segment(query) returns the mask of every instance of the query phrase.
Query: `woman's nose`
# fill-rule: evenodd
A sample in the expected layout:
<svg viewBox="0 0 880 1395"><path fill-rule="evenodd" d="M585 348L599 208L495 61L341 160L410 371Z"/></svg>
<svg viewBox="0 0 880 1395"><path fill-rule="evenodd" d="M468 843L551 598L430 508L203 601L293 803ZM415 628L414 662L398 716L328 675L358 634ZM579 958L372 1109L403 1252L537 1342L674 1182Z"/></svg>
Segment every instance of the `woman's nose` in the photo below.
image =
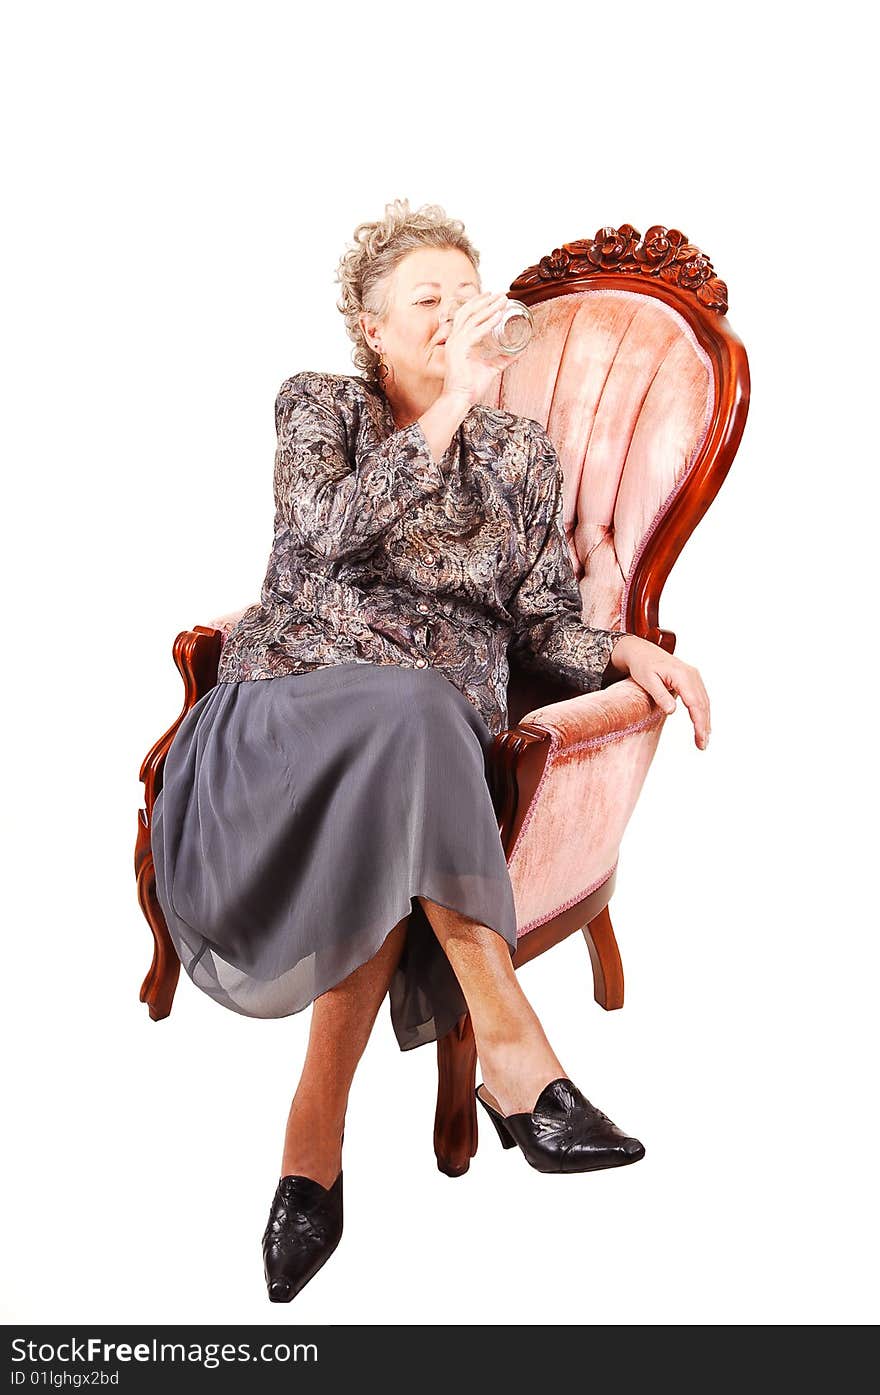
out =
<svg viewBox="0 0 880 1395"><path fill-rule="evenodd" d="M460 306L466 303L465 299L460 296L457 296L448 301L446 305L441 307L441 322L451 323L456 313Z"/></svg>

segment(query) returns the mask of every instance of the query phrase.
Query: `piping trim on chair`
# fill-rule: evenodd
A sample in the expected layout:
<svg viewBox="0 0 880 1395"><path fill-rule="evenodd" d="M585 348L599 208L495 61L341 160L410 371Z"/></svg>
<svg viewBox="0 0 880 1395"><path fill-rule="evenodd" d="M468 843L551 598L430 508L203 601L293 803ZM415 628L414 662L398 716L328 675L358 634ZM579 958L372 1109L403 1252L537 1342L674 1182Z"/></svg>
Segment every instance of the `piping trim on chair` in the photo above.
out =
<svg viewBox="0 0 880 1395"><path fill-rule="evenodd" d="M550 920L567 909L583 900L611 877L618 864L618 858L607 872L599 877L591 884L545 915L536 918L517 931L517 939Z"/></svg>
<svg viewBox="0 0 880 1395"><path fill-rule="evenodd" d="M541 791L552 770L556 756L561 744L555 731L542 726L539 722L526 721L520 724L550 737L550 747L542 775L508 860L508 866L511 866L520 849L520 845L538 806ZM591 737L566 748L566 755L610 744L659 724L667 717L661 708L636 722L632 723L618 731Z"/></svg>

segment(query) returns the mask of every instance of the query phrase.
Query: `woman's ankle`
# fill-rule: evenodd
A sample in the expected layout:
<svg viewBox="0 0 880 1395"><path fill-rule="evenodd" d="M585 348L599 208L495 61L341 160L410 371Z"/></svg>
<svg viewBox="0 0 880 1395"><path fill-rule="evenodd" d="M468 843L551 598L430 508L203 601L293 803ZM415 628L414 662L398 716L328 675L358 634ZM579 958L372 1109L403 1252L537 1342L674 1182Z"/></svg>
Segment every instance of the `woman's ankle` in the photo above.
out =
<svg viewBox="0 0 880 1395"><path fill-rule="evenodd" d="M543 1033L539 1030L478 1039L476 1043L484 1084L506 1114L531 1111L544 1086L552 1080L565 1075L565 1070Z"/></svg>
<svg viewBox="0 0 880 1395"><path fill-rule="evenodd" d="M335 1149L323 1150L315 1150L309 1147L303 1149L297 1148L285 1149L282 1159L280 1176L296 1175L308 1177L327 1188L332 1186L342 1167L342 1152L341 1145L337 1145Z"/></svg>
<svg viewBox="0 0 880 1395"><path fill-rule="evenodd" d="M324 1104L317 1108L295 1100L288 1117L282 1159L282 1175L298 1174L310 1177L325 1186L331 1186L340 1169L345 1116L345 1110L331 1110Z"/></svg>

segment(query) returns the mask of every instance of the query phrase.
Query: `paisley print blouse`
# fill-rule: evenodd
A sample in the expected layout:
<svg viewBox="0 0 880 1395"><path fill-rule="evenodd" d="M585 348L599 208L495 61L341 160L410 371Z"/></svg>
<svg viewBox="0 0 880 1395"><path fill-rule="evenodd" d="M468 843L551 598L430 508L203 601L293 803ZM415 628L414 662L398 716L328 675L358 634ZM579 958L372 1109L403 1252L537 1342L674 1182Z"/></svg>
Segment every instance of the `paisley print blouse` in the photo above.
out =
<svg viewBox="0 0 880 1395"><path fill-rule="evenodd" d="M383 390L359 376L303 371L283 381L275 402L274 538L259 602L248 608L229 632L221 651L217 682L261 680L352 661L437 669L462 691L496 735L507 727L508 654L523 666L566 680L584 693L600 688L615 643L625 631L587 628L562 522L562 470L552 442L538 421L479 404L469 410L438 465L418 421L399 429Z"/></svg>

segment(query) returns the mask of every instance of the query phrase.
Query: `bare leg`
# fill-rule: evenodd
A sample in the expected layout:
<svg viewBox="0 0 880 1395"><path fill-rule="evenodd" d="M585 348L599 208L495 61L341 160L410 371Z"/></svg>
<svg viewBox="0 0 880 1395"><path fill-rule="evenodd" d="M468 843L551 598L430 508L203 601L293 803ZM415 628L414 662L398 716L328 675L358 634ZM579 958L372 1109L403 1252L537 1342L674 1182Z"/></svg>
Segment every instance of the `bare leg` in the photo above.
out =
<svg viewBox="0 0 880 1395"><path fill-rule="evenodd" d="M435 933L454 970L468 1006L485 1086L505 1115L532 1110L541 1090L552 1080L568 1074L552 1050L538 1018L522 990L505 940L494 930L423 897L418 897Z"/></svg>
<svg viewBox="0 0 880 1395"><path fill-rule="evenodd" d="M329 991L317 997L313 1003L307 1051L302 1074L289 1112L280 1175L296 1174L306 1176L329 1188L341 1169L342 1137L351 1083L405 944L408 915L393 928L377 953Z"/></svg>

